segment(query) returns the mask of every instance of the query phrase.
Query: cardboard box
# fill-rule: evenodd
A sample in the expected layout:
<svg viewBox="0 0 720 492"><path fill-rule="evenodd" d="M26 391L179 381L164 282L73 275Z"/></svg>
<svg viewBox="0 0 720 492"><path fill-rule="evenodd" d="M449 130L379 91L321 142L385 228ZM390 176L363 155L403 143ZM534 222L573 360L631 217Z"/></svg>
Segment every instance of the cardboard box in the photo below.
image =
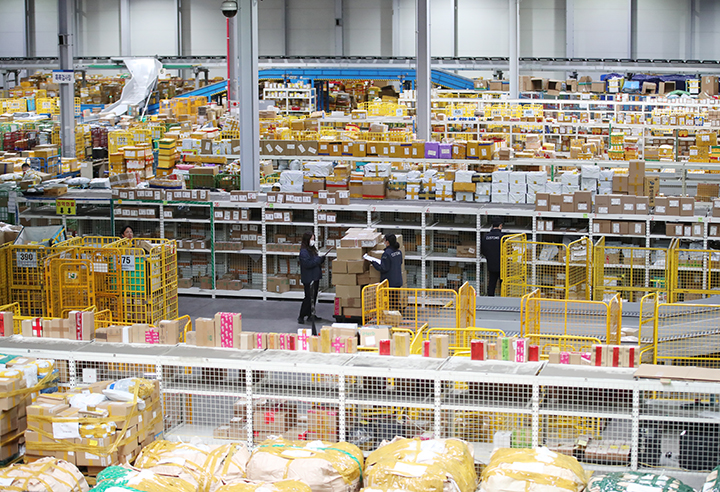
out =
<svg viewBox="0 0 720 492"><path fill-rule="evenodd" d="M216 337L214 320L207 318L196 318L195 322L196 342L196 346L212 347L216 347Z"/></svg>
<svg viewBox="0 0 720 492"><path fill-rule="evenodd" d="M277 293L284 293L290 291L290 285L288 277L274 276L267 276L267 291Z"/></svg>
<svg viewBox="0 0 720 492"><path fill-rule="evenodd" d="M542 193L536 193L535 208L536 211L549 211L550 209L549 200L550 194L542 192Z"/></svg>
<svg viewBox="0 0 720 492"><path fill-rule="evenodd" d="M592 202L593 196L592 192L586 191L582 191L573 193L574 211L578 213L592 213Z"/></svg>
<svg viewBox="0 0 720 492"><path fill-rule="evenodd" d="M654 201L654 215L669 215L668 211L668 207L669 201L668 197L656 197Z"/></svg>
<svg viewBox="0 0 720 492"><path fill-rule="evenodd" d="M679 216L694 216L694 207L695 201L693 197L680 197L680 205Z"/></svg>
<svg viewBox="0 0 720 492"><path fill-rule="evenodd" d="M377 326L373 327L361 327L357 329L360 336L360 346L365 347L378 347L380 340L390 339L390 326Z"/></svg>

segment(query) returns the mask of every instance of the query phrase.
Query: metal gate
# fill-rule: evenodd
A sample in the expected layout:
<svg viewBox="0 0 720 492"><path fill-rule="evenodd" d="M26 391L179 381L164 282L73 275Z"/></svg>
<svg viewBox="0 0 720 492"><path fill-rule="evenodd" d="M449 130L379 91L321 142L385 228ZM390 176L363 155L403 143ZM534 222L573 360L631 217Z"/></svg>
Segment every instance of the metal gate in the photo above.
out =
<svg viewBox="0 0 720 492"><path fill-rule="evenodd" d="M93 263L89 260L64 258L62 253L58 253L47 258L45 263L46 293L46 309L47 317L61 318L70 310L83 310L95 304L95 291L93 269Z"/></svg>

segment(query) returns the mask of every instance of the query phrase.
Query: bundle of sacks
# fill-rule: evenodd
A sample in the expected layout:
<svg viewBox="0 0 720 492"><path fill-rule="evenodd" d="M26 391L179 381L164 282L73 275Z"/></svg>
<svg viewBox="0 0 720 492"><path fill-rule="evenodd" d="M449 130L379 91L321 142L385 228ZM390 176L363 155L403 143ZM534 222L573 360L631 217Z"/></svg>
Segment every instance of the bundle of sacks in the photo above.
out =
<svg viewBox="0 0 720 492"><path fill-rule="evenodd" d="M314 492L354 492L360 488L363 465L363 453L359 448L346 442L334 443L319 441L289 441L279 438L264 441L253 453L248 463L247 470L248 478L261 481L276 482L287 479L302 481Z"/></svg>
<svg viewBox="0 0 720 492"><path fill-rule="evenodd" d="M677 479L669 477L663 474L659 475L645 472L636 472L629 471L625 472L616 472L605 475L595 476L590 480L586 488L587 492L627 492L635 490L651 490L655 492L693 492L693 488L686 485ZM718 489L711 486L706 485L702 490L706 492ZM717 472L715 471L715 479L711 479L712 474L708 477L708 481L714 484L717 477Z"/></svg>
<svg viewBox="0 0 720 492"><path fill-rule="evenodd" d="M586 486L588 479L583 468L575 458L554 452L546 448L526 449L512 449L505 448L495 450L481 476L481 492L512 492L520 490L536 492L580 492Z"/></svg>
<svg viewBox="0 0 720 492"><path fill-rule="evenodd" d="M384 443L367 457L364 474L365 492L404 490L439 492L475 492L477 484L477 480L472 449L463 441L456 439L441 439L431 440L409 439L396 437L393 441Z"/></svg>
<svg viewBox="0 0 720 492"><path fill-rule="evenodd" d="M16 464L6 468L0 469L0 482L2 486L1 490L6 491L31 492L86 492L90 489L85 478L76 466L63 460L47 457L28 464Z"/></svg>

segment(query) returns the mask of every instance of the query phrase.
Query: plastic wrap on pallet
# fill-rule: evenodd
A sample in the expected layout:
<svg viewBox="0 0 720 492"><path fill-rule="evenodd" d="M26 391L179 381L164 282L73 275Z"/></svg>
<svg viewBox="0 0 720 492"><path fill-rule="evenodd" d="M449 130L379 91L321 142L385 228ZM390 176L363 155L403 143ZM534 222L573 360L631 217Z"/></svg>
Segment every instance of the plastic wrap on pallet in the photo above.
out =
<svg viewBox="0 0 720 492"><path fill-rule="evenodd" d="M504 492L514 490L532 490L536 492L581 492L587 483L587 478L584 470L575 458L554 452L546 448L528 449L516 449L502 448L497 450L492 454L490 462L485 468L481 476L481 492Z"/></svg>
<svg viewBox="0 0 720 492"><path fill-rule="evenodd" d="M674 478L672 478L664 474L658 475L646 472L616 472L594 477L589 482L586 488L586 492L629 492L643 490L652 490L655 492L692 492L693 488ZM703 492L714 492L718 491L717 475L717 467L708 477Z"/></svg>
<svg viewBox="0 0 720 492"><path fill-rule="evenodd" d="M363 455L361 450L355 446L347 443L330 443L318 441L289 441L282 439L270 439L259 445L252 455L248 464L248 478L253 480L274 481L285 479L297 479L309 485L313 492L349 492L359 490L363 463Z"/></svg>
<svg viewBox="0 0 720 492"><path fill-rule="evenodd" d="M327 177L333 175L333 163L329 162L323 162L319 161L317 162L308 162L304 163L303 170L306 176L317 177Z"/></svg>
<svg viewBox="0 0 720 492"><path fill-rule="evenodd" d="M368 456L366 462L364 484L371 490L377 489L384 490L434 491L455 490L462 492L475 492L477 479L472 449L463 441L456 439L422 441L418 439L396 438L392 441L384 444Z"/></svg>

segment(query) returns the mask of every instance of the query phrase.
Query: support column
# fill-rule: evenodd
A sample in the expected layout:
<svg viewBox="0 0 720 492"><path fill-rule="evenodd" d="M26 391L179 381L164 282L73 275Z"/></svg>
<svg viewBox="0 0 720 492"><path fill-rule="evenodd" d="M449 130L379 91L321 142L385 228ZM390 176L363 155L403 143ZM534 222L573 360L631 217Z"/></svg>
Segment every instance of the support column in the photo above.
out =
<svg viewBox="0 0 720 492"><path fill-rule="evenodd" d="M688 31L686 43L686 59L693 59L700 58L695 53L695 32L697 31L698 19L698 0L689 0L689 6L690 10L689 14Z"/></svg>
<svg viewBox="0 0 720 492"><path fill-rule="evenodd" d="M35 57L36 52L35 41L35 0L24 0L25 8L25 48L24 52L26 57Z"/></svg>
<svg viewBox="0 0 720 492"><path fill-rule="evenodd" d="M519 12L519 0L508 0L509 12L508 10L509 28L509 90L511 99L517 99L519 95L519 64L518 59L519 39L519 23L520 19Z"/></svg>
<svg viewBox="0 0 720 492"><path fill-rule="evenodd" d="M566 58L574 58L575 56L574 15L574 0L566 0L565 22L566 32L565 39L566 45L565 54Z"/></svg>
<svg viewBox="0 0 720 492"><path fill-rule="evenodd" d="M392 56L399 56L400 50L400 7L400 0L392 0Z"/></svg>
<svg viewBox="0 0 720 492"><path fill-rule="evenodd" d="M130 13L129 0L119 0L119 14L120 48L120 56L130 56Z"/></svg>
<svg viewBox="0 0 720 492"><path fill-rule="evenodd" d="M634 36L634 29L633 25L634 21L635 0L627 0L628 5L627 6L628 11L627 20L627 58L632 59L634 58L634 43L635 45Z"/></svg>
<svg viewBox="0 0 720 492"><path fill-rule="evenodd" d="M58 0L58 17L59 61L61 70L73 70L73 22L75 14L75 0ZM74 83L60 84L60 102L61 106L60 123L60 133L63 157L75 157L75 130Z"/></svg>
<svg viewBox="0 0 720 492"><path fill-rule="evenodd" d="M289 17L288 13L289 7L289 0L284 0L283 19L283 36L284 56L290 56L289 39Z"/></svg>
<svg viewBox="0 0 720 492"><path fill-rule="evenodd" d="M429 0L416 0L416 112L416 131L418 139L429 141L431 136L431 123L430 119L431 99L430 31Z"/></svg>
<svg viewBox="0 0 720 492"><path fill-rule="evenodd" d="M238 0L239 7L237 25L239 71L238 72L238 89L240 108L241 178L241 185L243 190L259 190L259 126L258 111L259 107L258 94L258 0Z"/></svg>
<svg viewBox="0 0 720 492"><path fill-rule="evenodd" d="M343 21L344 23L343 14L343 0L335 0L335 56L344 56L344 42Z"/></svg>
<svg viewBox="0 0 720 492"><path fill-rule="evenodd" d="M238 31L237 20L237 16L227 19L228 26L227 41L228 78L228 101L238 101L238 54L237 37Z"/></svg>

